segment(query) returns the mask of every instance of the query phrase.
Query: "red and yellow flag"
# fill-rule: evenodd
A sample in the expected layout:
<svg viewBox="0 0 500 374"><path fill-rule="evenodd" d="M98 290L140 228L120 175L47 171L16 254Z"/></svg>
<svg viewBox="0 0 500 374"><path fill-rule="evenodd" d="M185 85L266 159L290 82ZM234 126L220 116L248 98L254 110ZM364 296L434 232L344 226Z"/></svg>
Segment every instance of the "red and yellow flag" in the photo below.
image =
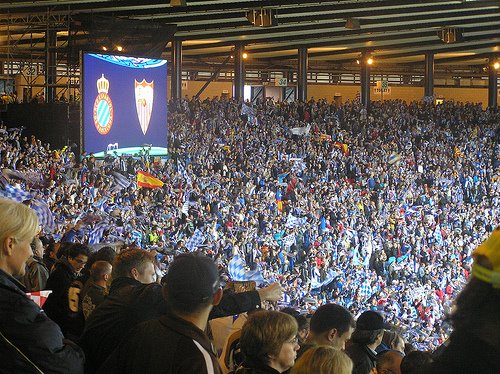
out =
<svg viewBox="0 0 500 374"><path fill-rule="evenodd" d="M464 156L460 149L456 146L454 146L454 157L458 157L463 158Z"/></svg>
<svg viewBox="0 0 500 374"><path fill-rule="evenodd" d="M146 172L142 171L138 171L137 176L137 182L139 187L150 188L160 188L162 187L164 183L150 174Z"/></svg>
<svg viewBox="0 0 500 374"><path fill-rule="evenodd" d="M321 133L320 136L320 141L330 141L332 140L331 135L329 135L325 133Z"/></svg>
<svg viewBox="0 0 500 374"><path fill-rule="evenodd" d="M347 143L342 143L338 141L337 140L334 144L334 148L335 147L341 150L345 157L348 157L350 153L349 151L349 147Z"/></svg>

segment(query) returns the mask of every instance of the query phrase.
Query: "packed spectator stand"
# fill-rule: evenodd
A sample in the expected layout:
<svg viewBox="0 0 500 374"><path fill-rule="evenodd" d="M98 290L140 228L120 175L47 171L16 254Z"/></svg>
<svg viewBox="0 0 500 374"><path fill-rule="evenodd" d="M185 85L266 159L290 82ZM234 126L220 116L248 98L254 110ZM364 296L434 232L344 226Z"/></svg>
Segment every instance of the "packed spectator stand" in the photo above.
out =
<svg viewBox="0 0 500 374"><path fill-rule="evenodd" d="M447 321L454 301L470 277L473 251L500 223L500 112L476 104L447 102L440 104L395 101L373 102L369 113L355 101L338 106L325 100L311 100L306 103L265 101L242 103L216 98L209 100L187 99L169 102L169 159L150 157L146 145L139 154L116 157L111 152L101 161L90 154L78 155L75 148L54 149L29 135L29 129L1 127L2 196L28 204L36 211L43 230L39 236L44 244L69 242L86 244L94 251L105 245L115 248L139 247L155 254L157 279L163 276L177 253L200 251L215 260L224 281L254 281L262 287L279 281L284 296L267 308L291 307L307 316L326 303L340 304L357 317L366 310L378 311L388 326L419 351L433 351L447 340L453 328ZM139 171L146 171L164 183L160 188L140 188L136 177Z"/></svg>

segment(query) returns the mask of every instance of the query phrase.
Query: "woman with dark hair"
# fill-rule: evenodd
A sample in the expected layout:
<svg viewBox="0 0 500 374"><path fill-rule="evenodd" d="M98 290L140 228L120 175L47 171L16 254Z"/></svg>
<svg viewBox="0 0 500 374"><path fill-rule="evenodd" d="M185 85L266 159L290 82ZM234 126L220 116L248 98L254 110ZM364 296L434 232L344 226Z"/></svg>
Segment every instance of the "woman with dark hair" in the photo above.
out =
<svg viewBox="0 0 500 374"><path fill-rule="evenodd" d="M500 228L497 228L488 239L473 251L474 262L472 269L472 277L467 285L457 298L455 312L450 316L454 329L447 345L436 359L431 368L430 373L500 373Z"/></svg>
<svg viewBox="0 0 500 374"><path fill-rule="evenodd" d="M284 313L275 311L259 311L250 315L242 329L240 341L241 352L243 353L244 361L242 366L236 370L236 374L274 374L287 372L294 364L299 347L297 335L298 330L297 323L294 317Z"/></svg>

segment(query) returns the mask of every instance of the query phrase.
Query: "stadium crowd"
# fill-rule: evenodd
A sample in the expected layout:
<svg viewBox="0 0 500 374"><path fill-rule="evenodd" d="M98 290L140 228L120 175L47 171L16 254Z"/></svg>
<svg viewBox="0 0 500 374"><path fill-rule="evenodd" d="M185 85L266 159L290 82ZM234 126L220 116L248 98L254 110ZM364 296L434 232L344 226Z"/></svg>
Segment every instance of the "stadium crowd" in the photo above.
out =
<svg viewBox="0 0 500 374"><path fill-rule="evenodd" d="M264 300L273 301L267 308L291 307L303 315L313 314L320 307L336 303L358 319L356 330L379 331L388 328L399 335L385 346L400 342L421 351L433 351L447 341L452 329L446 318L452 312L452 305L470 277L473 261L472 252L500 225L500 112L482 109L481 105L446 102L440 105L395 101L373 102L369 113L355 101L339 106L320 99L305 103L265 100L252 104L215 98L211 100L183 100L169 102L169 159L149 156L146 145L139 154L116 156L111 150L102 161L91 155L77 155L71 147L56 150L23 133L23 129L1 128L2 196L29 204L37 213L42 229L24 279L28 290L53 289L44 309L60 325L64 334L78 339L83 330L83 348L92 346L92 329L102 328L91 318L96 305L91 302L74 306L74 311L82 309L87 321L59 315L66 306L61 303L81 273L93 281L93 288L81 282L82 296L91 295L103 304L113 275L109 262L122 247L140 247L155 255L155 266L147 283L162 277L176 254L200 251L214 260L224 281L255 281L265 291L231 308L223 302L217 317L254 309L248 305ZM138 171L148 171L149 182L158 183L157 188L138 188ZM297 333L297 326L289 322L286 339ZM358 368L352 346L345 349ZM382 335L377 334L376 344L373 350L382 343ZM118 354L134 348L126 345ZM103 364L105 356L92 364ZM248 319L258 325L258 317ZM293 364L279 367L287 371Z"/></svg>

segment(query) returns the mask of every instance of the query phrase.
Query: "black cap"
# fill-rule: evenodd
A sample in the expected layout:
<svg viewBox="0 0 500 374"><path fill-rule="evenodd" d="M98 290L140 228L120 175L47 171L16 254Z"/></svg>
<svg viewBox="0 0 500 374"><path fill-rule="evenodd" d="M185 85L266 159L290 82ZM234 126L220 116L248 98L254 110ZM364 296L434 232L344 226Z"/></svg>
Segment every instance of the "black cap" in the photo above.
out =
<svg viewBox="0 0 500 374"><path fill-rule="evenodd" d="M164 281L169 299L171 297L176 301L183 304L187 304L192 303L197 305L208 301L218 290L220 283L220 279L217 267L211 258L197 253L185 253L176 257L170 266Z"/></svg>
<svg viewBox="0 0 500 374"><path fill-rule="evenodd" d="M372 331L384 329L384 321L382 315L376 312L368 310L362 313L358 318L356 322L356 329L359 330Z"/></svg>

